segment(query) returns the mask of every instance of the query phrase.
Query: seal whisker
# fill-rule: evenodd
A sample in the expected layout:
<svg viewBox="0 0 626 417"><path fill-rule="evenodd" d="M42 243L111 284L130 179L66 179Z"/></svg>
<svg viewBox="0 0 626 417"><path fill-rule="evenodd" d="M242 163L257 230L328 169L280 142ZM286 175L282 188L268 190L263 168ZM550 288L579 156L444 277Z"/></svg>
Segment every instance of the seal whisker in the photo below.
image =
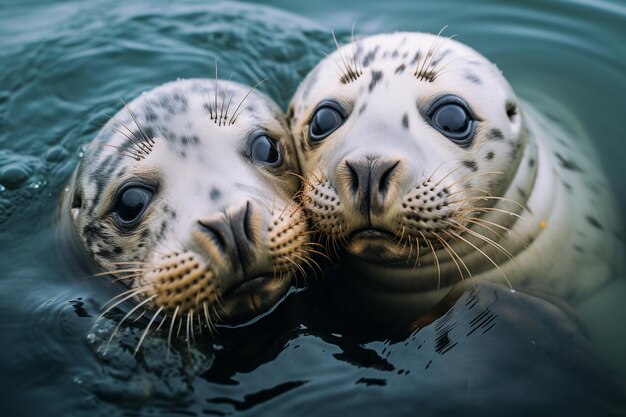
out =
<svg viewBox="0 0 626 417"><path fill-rule="evenodd" d="M479 196L469 197L454 201L450 201L449 203L455 203L475 201L479 201L483 200L485 201L494 200L508 202L516 205L520 207L523 211L528 211L528 208L524 205L512 199L504 197L493 196L489 195L485 195L483 196Z"/></svg>
<svg viewBox="0 0 626 417"><path fill-rule="evenodd" d="M181 329L182 329L183 320L182 313L184 312L181 312L181 316L179 316L178 321L178 327L176 333L176 337L179 337Z"/></svg>
<svg viewBox="0 0 626 417"><path fill-rule="evenodd" d="M451 162L449 161L444 161L435 168L426 181L427 183L432 181L433 178L437 171L445 165ZM455 170L460 168L461 167L457 167L457 168L451 171L448 175L449 175L455 171ZM435 184L438 185L439 183Z"/></svg>
<svg viewBox="0 0 626 417"><path fill-rule="evenodd" d="M132 320L133 323L135 323L139 321L146 313L145 309L144 311L141 312L137 317Z"/></svg>
<svg viewBox="0 0 626 417"><path fill-rule="evenodd" d="M150 153L155 142L153 138L149 137L144 130L133 113L130 108L124 100L120 98L131 118L137 127L143 138L147 147L147 153Z"/></svg>
<svg viewBox="0 0 626 417"><path fill-rule="evenodd" d="M150 151L150 147L145 144L143 140L136 135L127 125L116 119L113 116L105 115L109 118L110 122L114 122L122 127L127 130L130 136L125 132L122 131L113 126L107 124L101 125L113 129L124 136L136 145L138 148L134 150L143 155L145 152L146 156Z"/></svg>
<svg viewBox="0 0 626 417"><path fill-rule="evenodd" d="M419 231L420 234L423 238L426 243L430 248L433 254L434 260L437 270L437 292L440 289L441 273L439 261L435 251L434 247L430 241L431 240L427 239L423 232Z"/></svg>
<svg viewBox="0 0 626 417"><path fill-rule="evenodd" d="M337 69L330 67L328 68L330 69L336 74L339 79L339 80L346 79L347 79L347 77L344 72L344 71L340 65L331 55L324 51L320 50L320 52L328 58L336 65L339 70L338 72Z"/></svg>
<svg viewBox="0 0 626 417"><path fill-rule="evenodd" d="M506 210L493 207L482 207L469 206L465 207L461 207L456 210L460 213L467 212L467 211L472 212L478 211L481 212L498 212L512 216L531 224L529 220L523 217L516 213Z"/></svg>
<svg viewBox="0 0 626 417"><path fill-rule="evenodd" d="M341 80L345 85L345 83L354 81L358 79L358 75L353 71L351 67L346 61L343 54L340 46L338 42L335 34L333 29L333 31L331 31L333 39L337 49L337 53L342 61L344 67L345 75Z"/></svg>
<svg viewBox="0 0 626 417"><path fill-rule="evenodd" d="M500 273L501 273L510 289L514 289L513 288L507 276L497 263L483 251L475 245L473 244L469 241L458 234L453 232L450 232L459 239L460 239L472 247L480 253L496 268L497 268Z"/></svg>
<svg viewBox="0 0 626 417"><path fill-rule="evenodd" d="M166 306L161 306L154 314L151 318L147 326L144 330L134 350L133 355L134 356L137 354L142 344L148 333L150 328L158 316L162 311L165 307Z"/></svg>
<svg viewBox="0 0 626 417"><path fill-rule="evenodd" d="M238 105L235 109L231 118L228 123L229 125L233 125L234 124L241 113L240 111L238 114L238 111L244 102L247 98L256 88L269 79L270 78L266 78L258 82L248 90L248 91L244 96Z"/></svg>
<svg viewBox="0 0 626 417"><path fill-rule="evenodd" d="M232 77L233 74L231 73L228 80L223 94L222 95L222 103L220 111L219 121L218 125L221 126L222 124L222 120L226 121L226 116L224 112L224 108L227 94L228 94L228 90Z"/></svg>
<svg viewBox="0 0 626 417"><path fill-rule="evenodd" d="M460 225L456 226L462 230L463 230L481 240L485 242L498 250L506 256L509 260L515 264L519 271L523 270L513 255L505 248L501 245L489 238L477 232Z"/></svg>
<svg viewBox="0 0 626 417"><path fill-rule="evenodd" d="M468 175L463 177L451 184L447 184L446 186L447 188L451 188L461 182L466 181L473 178L482 176L487 175L504 175L504 172L498 171L482 171L484 172L479 172Z"/></svg>
<svg viewBox="0 0 626 417"><path fill-rule="evenodd" d="M464 217L464 219L471 222L484 227L482 223L486 223L499 228L503 230L508 234L510 234L516 238L517 238L519 242L523 244L526 249L528 246L522 238L510 228L488 220L482 218L474 217Z"/></svg>
<svg viewBox="0 0 626 417"><path fill-rule="evenodd" d="M458 263L449 247L449 246L446 241L436 234L435 233L435 238L441 243L443 248L447 251L450 257L453 261L456 267L457 268L461 278L461 281L464 281L464 276L462 271Z"/></svg>
<svg viewBox="0 0 626 417"><path fill-rule="evenodd" d="M176 317L180 306L176 306L176 307L172 316L168 334L167 341L168 347L172 346L171 345L171 340ZM166 355L166 359L169 358L169 354L170 350L169 348Z"/></svg>
<svg viewBox="0 0 626 417"><path fill-rule="evenodd" d="M121 273L140 272L149 272L154 270L154 268L133 268L131 269L125 269L109 270L93 274L94 277L99 277L109 275L113 275Z"/></svg>
<svg viewBox="0 0 626 417"><path fill-rule="evenodd" d="M192 310L190 310L187 315L186 326L185 324L186 332L186 341L188 349L189 350L191 350L190 333L190 325Z"/></svg>
<svg viewBox="0 0 626 417"><path fill-rule="evenodd" d="M491 227L483 223L489 224L495 227L497 227L504 231L504 232L513 236L525 247L523 248L528 248L528 245L514 232L509 228L505 226L497 224L498 223L488 221L483 219L471 217L463 217L462 220L463 220L476 225L484 228L499 236L501 234L496 230Z"/></svg>
<svg viewBox="0 0 626 417"><path fill-rule="evenodd" d="M460 165L458 166L452 170L442 178L436 183L435 182L434 187L436 187L440 185L444 180L454 173L462 168L462 166ZM434 176L434 171L433 174Z"/></svg>
<svg viewBox="0 0 626 417"><path fill-rule="evenodd" d="M151 286L145 286L138 288L133 288L123 292L115 296L102 305L102 309L111 303L122 298L120 303L125 301L133 296L137 295L151 288ZM109 310L118 305L117 301L115 304L106 310L98 317L97 321L105 315Z"/></svg>
<svg viewBox="0 0 626 417"><path fill-rule="evenodd" d="M357 75L357 77L361 75L363 73L361 61L358 55L356 44L354 36L356 22L353 22L351 33L351 41L353 52L353 62L355 71Z"/></svg>
<svg viewBox="0 0 626 417"><path fill-rule="evenodd" d="M120 328L124 321L130 317L133 313L139 309L144 305L152 300L157 297L157 295L153 295L153 296L147 298L143 300L126 313L124 317L119 321L112 332L112 333L108 341L107 346L111 343L115 335Z"/></svg>

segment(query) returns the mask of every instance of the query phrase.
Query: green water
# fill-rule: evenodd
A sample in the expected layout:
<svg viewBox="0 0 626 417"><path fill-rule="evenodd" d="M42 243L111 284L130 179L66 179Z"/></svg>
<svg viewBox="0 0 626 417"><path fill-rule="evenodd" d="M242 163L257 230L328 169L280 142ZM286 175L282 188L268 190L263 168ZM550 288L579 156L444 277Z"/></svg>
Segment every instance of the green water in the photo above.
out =
<svg viewBox="0 0 626 417"><path fill-rule="evenodd" d="M626 3L622 1L401 1L299 2L284 0L258 4L166 1L4 2L0 5L0 389L2 415L272 415L319 414L380 415L392 409L407 416L418 408L425 415L438 415L470 406L486 415L504 415L512 395L521 402L547 395L555 398L586 381L603 380L603 368L583 353L559 356L562 346L585 344L560 328L542 335L550 342L544 350L555 354L552 361L510 367L525 339L518 336L537 328L516 327L504 318L489 336L490 350L477 350L476 338L442 356L437 348L439 329L425 329L405 342L393 342L350 323L336 323L331 311L321 310L316 297L306 292L295 294L249 332L235 331L219 344L203 339L191 350L182 342L170 356L160 337L148 338L143 356L134 359L127 351L136 333L131 329L108 350L104 349L112 321L94 322L100 306L118 291L105 282L69 274L56 252L52 226L58 199L81 154L82 146L90 141L107 118L120 108L120 98L129 99L152 87L177 78L212 77L216 58L222 75L250 84L268 76L262 88L284 108L302 77L332 48L331 28L345 41L354 22L360 34L405 30L438 32L442 27L498 64L518 94L529 101L549 99L571 113L593 140L622 212L626 210L626 142L624 133L626 82ZM610 319L614 331L593 348L606 363L626 375L621 355L626 344L622 300L614 297L612 304L586 307L597 323ZM585 395L602 405L615 396L608 390L562 397L575 402ZM460 324L468 311L457 309ZM487 369L470 366L474 363L490 365Z"/></svg>

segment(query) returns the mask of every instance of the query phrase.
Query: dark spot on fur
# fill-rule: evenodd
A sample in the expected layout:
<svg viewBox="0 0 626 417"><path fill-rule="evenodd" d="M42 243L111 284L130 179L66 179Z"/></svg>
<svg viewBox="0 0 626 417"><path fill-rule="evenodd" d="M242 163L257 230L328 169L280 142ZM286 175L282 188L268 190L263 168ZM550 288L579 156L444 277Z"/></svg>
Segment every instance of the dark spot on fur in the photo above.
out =
<svg viewBox="0 0 626 417"><path fill-rule="evenodd" d="M464 166L470 169L475 172L478 170L477 164L475 161L469 160L465 160L462 162Z"/></svg>
<svg viewBox="0 0 626 417"><path fill-rule="evenodd" d="M567 182L563 182L563 186L569 191L571 191L572 190L572 186L568 183Z"/></svg>
<svg viewBox="0 0 626 417"><path fill-rule="evenodd" d="M585 251L584 250L582 247L576 245L572 247L575 249L573 250L577 250L576 251L581 253Z"/></svg>
<svg viewBox="0 0 626 417"><path fill-rule="evenodd" d="M521 187L517 187L517 190L521 197L525 199L527 199L527 194Z"/></svg>
<svg viewBox="0 0 626 417"><path fill-rule="evenodd" d="M469 72L464 75L464 78L474 84L481 85L482 83L482 82L481 78L474 74Z"/></svg>
<svg viewBox="0 0 626 417"><path fill-rule="evenodd" d="M113 253L117 255L121 255L123 252L123 248L120 246L115 245L113 248Z"/></svg>
<svg viewBox="0 0 626 417"><path fill-rule="evenodd" d="M406 69L406 65L404 63L400 65L395 69L395 74L397 74L401 73Z"/></svg>
<svg viewBox="0 0 626 417"><path fill-rule="evenodd" d="M365 111L366 107L366 103L363 103L360 107L358 111L358 113L359 115L363 113Z"/></svg>
<svg viewBox="0 0 626 417"><path fill-rule="evenodd" d="M585 219L593 226L601 230L603 230L604 229L602 225L600 224L598 220L593 217L589 215L584 217L586 218Z"/></svg>
<svg viewBox="0 0 626 417"><path fill-rule="evenodd" d="M144 116L147 122L152 123L150 122L155 122L159 119L158 118L157 114L153 111L147 111Z"/></svg>
<svg viewBox="0 0 626 417"><path fill-rule="evenodd" d="M504 138L502 131L498 129L494 128L489 131L487 135L487 140L503 140Z"/></svg>
<svg viewBox="0 0 626 417"><path fill-rule="evenodd" d="M511 149L509 154L509 158L511 159L515 159L519 153L522 147L522 144L518 142L517 143L511 144Z"/></svg>
<svg viewBox="0 0 626 417"><path fill-rule="evenodd" d="M485 157L486 160L492 160L494 158L495 154L493 151L491 151L487 153Z"/></svg>
<svg viewBox="0 0 626 417"><path fill-rule="evenodd" d="M578 164L571 160L569 160L564 157L557 152L555 152L555 156L557 157L559 164L559 165L565 169L575 171L584 172L583 170Z"/></svg>
<svg viewBox="0 0 626 417"><path fill-rule="evenodd" d="M534 158L531 158L529 161L529 165L530 167L534 167L536 162Z"/></svg>
<svg viewBox="0 0 626 417"><path fill-rule="evenodd" d="M221 193L217 188L213 187L212 187L209 195L211 200L214 201L220 198L221 197Z"/></svg>
<svg viewBox="0 0 626 417"><path fill-rule="evenodd" d="M362 64L363 67L368 67L373 60L374 60L379 49L379 46L376 46L374 49L369 51L364 57Z"/></svg>
<svg viewBox="0 0 626 417"><path fill-rule="evenodd" d="M372 71L372 78L370 83L368 87L368 91L371 93L375 87L382 79L383 75L382 71Z"/></svg>
<svg viewBox="0 0 626 417"><path fill-rule="evenodd" d="M418 50L411 61L410 64L413 65L417 63L421 56L421 52Z"/></svg>
<svg viewBox="0 0 626 417"><path fill-rule="evenodd" d="M402 118L402 124L405 129L408 129L409 127L409 120L407 112L406 114L405 112Z"/></svg>

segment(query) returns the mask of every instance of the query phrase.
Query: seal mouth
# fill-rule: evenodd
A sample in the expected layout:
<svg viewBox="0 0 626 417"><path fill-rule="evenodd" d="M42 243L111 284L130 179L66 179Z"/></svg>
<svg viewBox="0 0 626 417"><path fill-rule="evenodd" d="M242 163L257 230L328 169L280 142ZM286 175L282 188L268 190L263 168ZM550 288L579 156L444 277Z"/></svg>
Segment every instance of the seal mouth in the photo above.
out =
<svg viewBox="0 0 626 417"><path fill-rule="evenodd" d="M238 324L247 322L264 313L273 308L287 292L291 284L291 280L274 276L274 274L268 272L255 276L240 283L236 284L229 288L223 293L220 311L220 316L225 324Z"/></svg>
<svg viewBox="0 0 626 417"><path fill-rule="evenodd" d="M244 295L248 295L262 289L264 287L269 283L269 281L273 280L273 276L269 273L265 273L251 278L246 280L231 287L223 294L223 299L228 300L234 297L239 297Z"/></svg>
<svg viewBox="0 0 626 417"><path fill-rule="evenodd" d="M349 237L352 240L364 239L373 240L393 240L396 236L388 231L384 230L369 228L365 229L359 229L351 233Z"/></svg>

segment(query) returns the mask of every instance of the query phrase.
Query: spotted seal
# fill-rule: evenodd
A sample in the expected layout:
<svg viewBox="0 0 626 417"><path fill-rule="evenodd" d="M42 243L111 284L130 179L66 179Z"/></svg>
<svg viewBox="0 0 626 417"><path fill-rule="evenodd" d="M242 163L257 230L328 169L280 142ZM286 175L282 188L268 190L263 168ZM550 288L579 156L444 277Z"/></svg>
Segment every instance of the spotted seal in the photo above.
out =
<svg viewBox="0 0 626 417"><path fill-rule="evenodd" d="M518 99L497 67L473 49L451 39L422 33L393 33L367 37L340 48L317 65L303 81L290 102L288 116L306 186L303 203L325 245L342 253L340 278L349 292L347 299L361 303L378 317L413 317L436 304L455 282L466 279L506 282L512 287L546 292L576 303L605 285L621 266L623 251L614 201L606 180L583 133L563 119L556 122Z"/></svg>
<svg viewBox="0 0 626 417"><path fill-rule="evenodd" d="M299 187L298 179L290 173L299 169L284 114L270 98L252 88L229 81L190 79L165 84L143 94L120 110L104 127L88 147L67 188L62 211L68 224L64 229L73 232L87 258L104 274L110 274L127 284L128 290L114 300L113 306L124 300L136 300L130 314L152 309L149 328L170 319L170 337L176 323L186 322L187 335L202 322L211 327L217 322L236 322L269 309L283 296L308 256L308 233L302 211L292 198Z"/></svg>

